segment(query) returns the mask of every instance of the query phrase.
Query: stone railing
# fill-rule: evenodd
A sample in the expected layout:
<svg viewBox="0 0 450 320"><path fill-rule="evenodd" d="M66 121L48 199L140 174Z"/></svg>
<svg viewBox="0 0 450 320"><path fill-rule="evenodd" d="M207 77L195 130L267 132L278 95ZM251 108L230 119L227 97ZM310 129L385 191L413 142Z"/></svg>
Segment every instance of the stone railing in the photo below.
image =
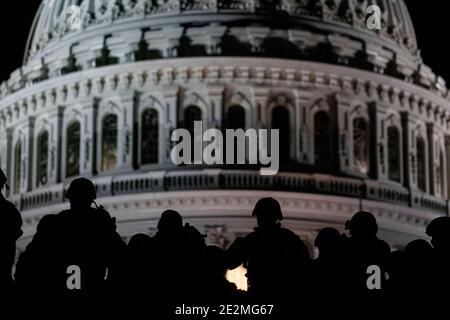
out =
<svg viewBox="0 0 450 320"><path fill-rule="evenodd" d="M449 211L449 201L428 195L415 193L398 186L374 181L316 174L288 173L281 173L275 176L262 176L256 171L247 171L214 169L212 170L166 171L156 171L145 173L127 174L115 176L92 178L96 185L99 198L153 192L197 190L237 190L241 189L250 190L270 190L330 195L364 199L387 202L401 206L412 207L439 214L448 215ZM62 203L66 200L64 196L69 184L56 184L50 187L40 189L24 194L12 197L11 199L21 211Z"/></svg>

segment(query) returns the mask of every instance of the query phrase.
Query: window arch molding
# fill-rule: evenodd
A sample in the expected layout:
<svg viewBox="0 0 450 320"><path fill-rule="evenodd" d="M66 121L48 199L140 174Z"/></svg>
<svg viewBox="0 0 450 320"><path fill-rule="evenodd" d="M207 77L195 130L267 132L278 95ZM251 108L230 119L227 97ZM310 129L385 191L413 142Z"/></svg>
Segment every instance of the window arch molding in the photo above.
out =
<svg viewBox="0 0 450 320"><path fill-rule="evenodd" d="M104 147L102 144L104 140L103 134L104 132L103 127L106 117L111 116L116 116L117 124L116 130L117 130L116 144L115 157L116 159L114 168L110 168L106 171L118 170L122 166L124 155L131 153L132 143L133 145L131 128L127 128L124 124L125 122L126 112L119 97L112 97L100 103L99 108L96 126L97 128L97 141L96 160L97 171L100 173L105 172L102 167L103 163L102 159L103 155Z"/></svg>
<svg viewBox="0 0 450 320"><path fill-rule="evenodd" d="M28 158L27 155L27 136L25 132L26 128L18 128L13 134L12 144L11 171L11 177L10 186L13 194L19 194L25 190L24 182L26 178Z"/></svg>
<svg viewBox="0 0 450 320"><path fill-rule="evenodd" d="M35 134L33 136L33 145L32 178L32 183L33 187L40 187L44 185L49 181L51 168L50 167L50 162L51 142L52 138L51 133L52 129L47 116L43 116L36 119L34 129ZM46 148L41 144L43 137L46 133L47 139L47 144ZM42 167L46 164L46 168ZM47 149L42 151L42 148ZM41 153L45 151L45 154ZM46 177L40 176L45 175Z"/></svg>
<svg viewBox="0 0 450 320"><path fill-rule="evenodd" d="M413 155L414 163L412 164L413 170L413 179L415 187L423 192L429 192L429 166L428 147L426 129L425 124L421 122L418 122L415 127L412 134Z"/></svg>
<svg viewBox="0 0 450 320"><path fill-rule="evenodd" d="M325 113L329 116L330 127L331 125L331 109L329 105L324 98L320 98L313 102L307 109L306 119L304 118L301 119L302 122L307 128L308 135L305 137L310 141L305 141L306 147L303 153L305 153L305 150L309 158L308 162L312 164L316 163L315 159L317 154L315 137L316 133L316 116L320 113ZM331 153L331 147L330 150Z"/></svg>
<svg viewBox="0 0 450 320"><path fill-rule="evenodd" d="M68 153L68 140L67 133L70 127L76 123L80 123L80 138L79 161L79 175L85 172L87 168L84 168L85 164L86 157L86 153L90 154L91 150L86 150L86 144L89 144L89 148L92 143L90 136L92 129L88 130L85 117L88 116L85 114L81 105L73 105L64 110L62 130L62 135L63 137L61 147L61 152L62 156L61 163L61 176L63 180L72 177L68 177L67 172L68 171L66 157Z"/></svg>
<svg viewBox="0 0 450 320"><path fill-rule="evenodd" d="M201 115L203 130L205 130L208 128L208 124L210 120L211 114L209 111L209 106L204 97L200 93L189 91L183 94L182 102L182 106L178 115L178 124L181 124L181 127L183 127L185 110L190 107L194 106L198 107L201 111ZM206 93L204 96L206 97Z"/></svg>
<svg viewBox="0 0 450 320"><path fill-rule="evenodd" d="M399 114L394 112L391 112L384 118L382 130L383 130L382 134L384 138L384 152L383 157L385 178L392 182L403 183L404 179L403 164L404 159L403 150L403 130L401 124L401 120ZM394 160L394 155L392 154L394 146L394 141L390 140L396 138L391 134L395 132L394 129L398 135L398 142L397 151L399 155L398 158L398 180L393 175L395 170L390 166L395 165Z"/></svg>
<svg viewBox="0 0 450 320"><path fill-rule="evenodd" d="M349 139L348 140L350 161L352 174L364 177L368 176L370 171L370 137L369 139L370 131L370 121L368 113L368 105L361 103L355 103L349 115L346 124L348 129L349 135ZM365 123L366 137L364 137L365 141L365 151L357 150L355 145L357 137L355 137L358 133L359 129L354 127L357 122ZM362 144L358 148L363 148ZM356 159L358 154L360 159ZM364 161L366 162L364 165Z"/></svg>
<svg viewBox="0 0 450 320"><path fill-rule="evenodd" d="M289 92L282 92L278 93L270 93L266 110L263 114L262 121L266 124L268 128L272 128L273 126L274 119L272 119L275 108L279 107L283 107L287 112L289 118L288 139L289 144L288 149L289 158L292 160L296 159L297 147L297 142L295 138L296 133L298 130L296 118L296 109L295 98L293 94ZM281 134L280 137L281 140ZM281 155L281 149L280 152Z"/></svg>
<svg viewBox="0 0 450 320"><path fill-rule="evenodd" d="M105 113L101 120L101 124L98 131L101 138L101 142L99 146L100 152L99 163L100 167L100 171L104 172L107 171L111 171L118 168L119 158L120 160L119 145L119 135L120 137L119 128L119 124L118 115L115 113Z"/></svg>
<svg viewBox="0 0 450 320"><path fill-rule="evenodd" d="M36 170L34 172L35 186L39 187L43 186L47 184L49 180L49 171L50 162L49 164L50 140L49 129L42 129L36 136L36 147L35 152L36 156L34 157L35 167Z"/></svg>
<svg viewBox="0 0 450 320"><path fill-rule="evenodd" d="M142 97L139 104L138 120L139 122L138 141L138 145L141 146L143 141L142 133L143 127L142 119L145 112L152 110L156 111L158 116L158 159L157 163L161 163L164 161L164 157L167 140L171 138L165 135L170 134L171 124L168 120L167 110L163 107L162 98L149 94ZM140 165L148 165L142 163L142 149L140 146L138 149L138 160Z"/></svg>
<svg viewBox="0 0 450 320"><path fill-rule="evenodd" d="M70 122L64 132L66 136L66 147L63 160L64 166L64 174L66 178L70 178L75 177L81 174L82 156L83 155L82 150L83 147L81 142L82 140L82 133L81 128L82 126L80 121L75 120Z"/></svg>
<svg viewBox="0 0 450 320"><path fill-rule="evenodd" d="M230 108L237 106L239 106L243 108L245 112L245 129L251 128L256 126L257 113L256 115L257 110L253 106L252 99L248 97L250 95L238 90L230 89L224 94L224 102L223 115L227 116ZM228 124L224 121L224 128Z"/></svg>
<svg viewBox="0 0 450 320"><path fill-rule="evenodd" d="M445 151L445 137L438 137L435 141L435 163L436 161L435 168L435 185L436 195L444 199L448 199L448 187L449 189L447 178L448 162L447 155Z"/></svg>

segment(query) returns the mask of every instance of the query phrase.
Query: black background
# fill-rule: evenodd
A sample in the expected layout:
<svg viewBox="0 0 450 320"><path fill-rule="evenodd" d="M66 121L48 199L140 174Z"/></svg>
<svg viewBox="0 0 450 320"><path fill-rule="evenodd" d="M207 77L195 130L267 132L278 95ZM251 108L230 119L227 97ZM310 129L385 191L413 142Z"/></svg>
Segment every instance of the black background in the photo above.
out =
<svg viewBox="0 0 450 320"><path fill-rule="evenodd" d="M445 78L449 87L450 85L450 37L450 9L446 10L450 0L405 0L407 4L414 23L420 49L425 63L432 68L434 72ZM0 17L0 36L2 47L0 61L0 82L9 78L10 73L22 65L24 52L29 32L37 9L41 1L39 0L6 0L1 2Z"/></svg>

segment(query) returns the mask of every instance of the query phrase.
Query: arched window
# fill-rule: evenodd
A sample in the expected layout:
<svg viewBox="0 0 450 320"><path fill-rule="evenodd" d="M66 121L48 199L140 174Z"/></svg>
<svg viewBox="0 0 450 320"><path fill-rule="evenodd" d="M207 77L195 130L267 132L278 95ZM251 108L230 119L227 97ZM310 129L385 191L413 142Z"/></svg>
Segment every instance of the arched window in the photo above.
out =
<svg viewBox="0 0 450 320"><path fill-rule="evenodd" d="M284 106L278 106L272 109L272 129L279 129L279 143L280 161L285 162L289 160L290 156L290 129L289 112Z"/></svg>
<svg viewBox="0 0 450 320"><path fill-rule="evenodd" d="M193 137L194 129L194 122L197 121L201 121L202 119L202 113L200 108L196 106L192 105L185 108L184 113L184 120L183 127L188 130L191 134Z"/></svg>
<svg viewBox="0 0 450 320"><path fill-rule="evenodd" d="M419 189L425 192L426 192L426 159L425 142L423 138L421 137L417 137L416 143L417 161L417 184Z"/></svg>
<svg viewBox="0 0 450 320"><path fill-rule="evenodd" d="M330 126L331 124L330 117L327 112L323 111L317 111L314 116L314 153L315 165L322 170L326 170L330 168L331 162L331 130Z"/></svg>
<svg viewBox="0 0 450 320"><path fill-rule="evenodd" d="M369 130L367 121L363 117L358 117L353 120L353 161L354 169L358 172L366 175L369 171Z"/></svg>
<svg viewBox="0 0 450 320"><path fill-rule="evenodd" d="M193 144L192 142L191 149L191 158L193 161L194 157L194 145L197 144L202 144L202 138L203 137L199 136L198 137L194 135L194 122L197 121L202 121L202 113L200 108L196 106L192 105L187 107L184 111L184 119L183 128L189 131Z"/></svg>
<svg viewBox="0 0 450 320"><path fill-rule="evenodd" d="M228 108L226 128L229 129L241 129L245 130L246 128L246 116L245 111L243 107L239 105L234 105Z"/></svg>
<svg viewBox="0 0 450 320"><path fill-rule="evenodd" d="M80 174L80 147L81 133L80 122L77 121L70 124L67 128L67 135L66 164L66 177L71 177L76 176Z"/></svg>
<svg viewBox="0 0 450 320"><path fill-rule="evenodd" d="M42 186L48 183L48 162L49 140L49 135L47 129L38 135L37 142L37 186Z"/></svg>
<svg viewBox="0 0 450 320"><path fill-rule="evenodd" d="M158 112L154 109L147 109L142 113L141 120L141 153L141 164L147 164L158 163L159 157L159 117Z"/></svg>
<svg viewBox="0 0 450 320"><path fill-rule="evenodd" d="M401 159L401 155L400 134L398 128L394 126L390 126L387 130L387 153L388 175L388 179L393 180L391 181L401 182L401 167L400 163Z"/></svg>
<svg viewBox="0 0 450 320"><path fill-rule="evenodd" d="M117 163L118 139L118 116L114 114L110 114L105 116L102 123L102 142L101 146L102 150L101 166L101 170L104 171L110 170L115 168Z"/></svg>
<svg viewBox="0 0 450 320"><path fill-rule="evenodd" d="M17 141L14 152L14 189L14 193L20 193L21 185L22 165L22 160L21 162L22 154L22 150L21 141Z"/></svg>

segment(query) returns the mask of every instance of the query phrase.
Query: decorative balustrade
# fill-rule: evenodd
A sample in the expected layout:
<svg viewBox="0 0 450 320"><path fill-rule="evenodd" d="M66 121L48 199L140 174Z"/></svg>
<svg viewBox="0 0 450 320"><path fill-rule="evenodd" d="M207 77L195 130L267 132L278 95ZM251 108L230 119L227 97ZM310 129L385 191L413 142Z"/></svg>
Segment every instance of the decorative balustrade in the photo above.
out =
<svg viewBox="0 0 450 320"><path fill-rule="evenodd" d="M237 190L241 189L250 190L263 190L286 191L316 194L322 194L358 198L383 202L387 202L403 206L408 206L440 214L448 215L449 201L421 193L411 192L396 185L374 181L316 174L290 173L281 173L275 176L262 176L256 171L222 170L216 170L160 171L93 178L96 185L99 198L131 194L153 192L201 190L218 190L222 189ZM28 193L10 198L20 210L27 210L62 203L66 200L64 194L68 187L69 183L55 185L49 188L41 188Z"/></svg>

